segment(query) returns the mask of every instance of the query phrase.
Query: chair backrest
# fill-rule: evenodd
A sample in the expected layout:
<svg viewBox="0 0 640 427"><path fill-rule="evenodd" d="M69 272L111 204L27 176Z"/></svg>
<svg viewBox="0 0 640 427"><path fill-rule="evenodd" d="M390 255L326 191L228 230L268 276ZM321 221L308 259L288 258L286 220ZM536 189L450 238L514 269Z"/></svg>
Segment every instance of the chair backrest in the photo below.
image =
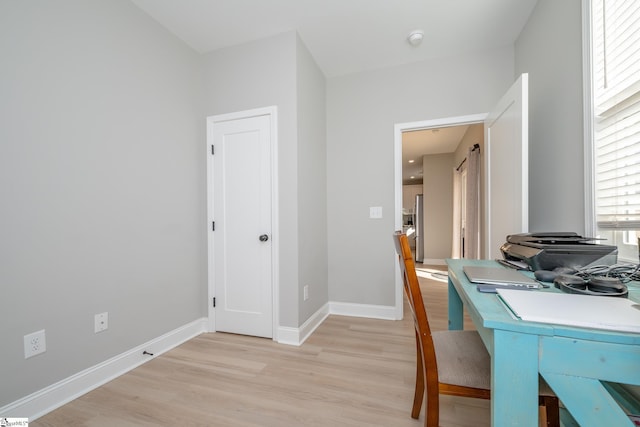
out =
<svg viewBox="0 0 640 427"><path fill-rule="evenodd" d="M422 358L425 365L425 374L428 378L427 385L430 389L429 382L435 378L437 388L437 368L434 344L431 336L431 332L419 283L412 254L406 234L400 231L396 231L394 235L394 239L396 250L398 255L405 293L409 301L414 321L416 336L419 340L420 347L422 351Z"/></svg>

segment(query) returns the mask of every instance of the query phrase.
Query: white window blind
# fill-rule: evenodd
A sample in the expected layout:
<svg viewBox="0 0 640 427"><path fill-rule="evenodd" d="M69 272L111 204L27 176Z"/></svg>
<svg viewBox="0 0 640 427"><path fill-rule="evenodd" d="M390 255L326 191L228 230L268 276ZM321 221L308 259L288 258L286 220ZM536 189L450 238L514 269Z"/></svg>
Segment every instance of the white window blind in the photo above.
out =
<svg viewBox="0 0 640 427"><path fill-rule="evenodd" d="M640 0L592 0L592 23L594 127L596 218L598 229L640 230Z"/></svg>

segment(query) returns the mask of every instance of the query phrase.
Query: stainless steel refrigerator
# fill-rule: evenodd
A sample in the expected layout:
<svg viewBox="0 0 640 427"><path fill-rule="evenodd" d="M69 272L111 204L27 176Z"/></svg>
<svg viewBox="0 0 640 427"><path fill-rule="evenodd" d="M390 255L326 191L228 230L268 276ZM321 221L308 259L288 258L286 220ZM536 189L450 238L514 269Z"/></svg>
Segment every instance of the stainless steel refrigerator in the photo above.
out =
<svg viewBox="0 0 640 427"><path fill-rule="evenodd" d="M415 204L414 213L415 239L416 243L415 248L415 261L421 263L424 261L424 217L423 194L417 194L415 200Z"/></svg>

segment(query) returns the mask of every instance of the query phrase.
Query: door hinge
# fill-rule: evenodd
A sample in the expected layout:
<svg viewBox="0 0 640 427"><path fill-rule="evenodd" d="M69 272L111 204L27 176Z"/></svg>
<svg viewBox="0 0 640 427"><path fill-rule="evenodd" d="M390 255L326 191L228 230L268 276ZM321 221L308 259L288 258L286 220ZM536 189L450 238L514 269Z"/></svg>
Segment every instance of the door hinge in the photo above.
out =
<svg viewBox="0 0 640 427"><path fill-rule="evenodd" d="M213 297L213 302L212 300L213 308L217 307L216 306L216 299L217 298Z"/></svg>
<svg viewBox="0 0 640 427"><path fill-rule="evenodd" d="M211 145L211 155L214 155L214 145Z"/></svg>
<svg viewBox="0 0 640 427"><path fill-rule="evenodd" d="M212 231L215 231L215 221L212 221Z"/></svg>

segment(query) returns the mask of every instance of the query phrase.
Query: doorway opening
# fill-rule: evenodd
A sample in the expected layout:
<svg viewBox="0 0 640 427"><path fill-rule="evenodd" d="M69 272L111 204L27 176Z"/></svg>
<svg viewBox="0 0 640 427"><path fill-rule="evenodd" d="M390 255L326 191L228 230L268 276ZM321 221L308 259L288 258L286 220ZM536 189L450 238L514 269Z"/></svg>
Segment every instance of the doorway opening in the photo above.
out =
<svg viewBox="0 0 640 427"><path fill-rule="evenodd" d="M446 174L450 183L449 195L443 196L446 202L453 208L453 184L454 152L461 142L462 136L457 136L460 132L465 133L468 127L476 125L483 129L479 132L484 135L483 125L487 114L478 114L463 116L396 124L394 128L395 198L395 229L416 232L417 222L415 208L415 194L424 194L425 186L441 186L441 182L426 182L430 177L422 175L424 171ZM453 239L453 226L452 215L448 214L448 218L433 219L437 221L447 221L446 227L439 228L448 230L446 237L432 236L436 239L447 239L446 256L432 257L429 250L432 241L421 241L420 236L414 236L414 242L425 246L423 263L438 265L444 263L444 258L451 257L451 243ZM402 317L403 293L398 264L396 266L396 310L400 318ZM412 144L412 148L403 149L403 140L418 138L422 136L430 136L425 140L431 140L433 145L420 148L420 144ZM433 229L427 210L423 228ZM458 138L453 148L447 147L446 140ZM464 142L472 145L478 141ZM403 195L405 184L408 191ZM430 234L422 230L423 236Z"/></svg>

